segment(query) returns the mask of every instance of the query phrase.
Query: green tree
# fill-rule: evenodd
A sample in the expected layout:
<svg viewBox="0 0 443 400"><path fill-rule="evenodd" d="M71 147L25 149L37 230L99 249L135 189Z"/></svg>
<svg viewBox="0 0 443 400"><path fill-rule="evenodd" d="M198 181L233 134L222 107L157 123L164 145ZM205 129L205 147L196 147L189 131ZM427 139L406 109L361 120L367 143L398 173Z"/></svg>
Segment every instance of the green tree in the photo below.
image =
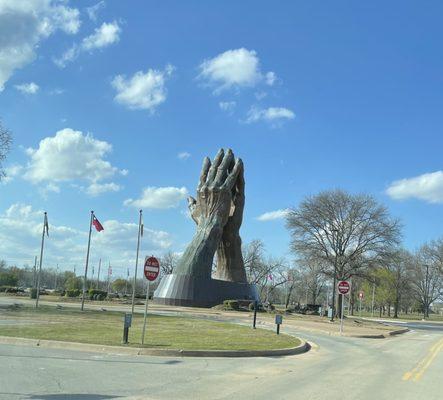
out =
<svg viewBox="0 0 443 400"><path fill-rule="evenodd" d="M114 280L112 284L112 287L114 291L120 293L124 292L126 288L128 283L125 279L119 278L118 278Z"/></svg>

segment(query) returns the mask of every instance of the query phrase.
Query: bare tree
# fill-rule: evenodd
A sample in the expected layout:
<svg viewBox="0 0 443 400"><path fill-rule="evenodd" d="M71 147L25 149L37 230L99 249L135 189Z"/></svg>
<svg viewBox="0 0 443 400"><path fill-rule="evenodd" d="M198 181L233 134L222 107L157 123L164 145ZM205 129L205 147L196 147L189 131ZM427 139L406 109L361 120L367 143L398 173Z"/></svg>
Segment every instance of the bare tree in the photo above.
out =
<svg viewBox="0 0 443 400"><path fill-rule="evenodd" d="M2 162L6 159L6 157L10 149L11 144L12 142L12 138L10 133L7 129L3 127L3 126L0 120L0 181L4 176L5 178L5 173Z"/></svg>
<svg viewBox="0 0 443 400"><path fill-rule="evenodd" d="M310 261L314 260L322 266L322 271L325 275L334 279L348 279L354 275L360 276L365 275L370 268L380 264L392 253L392 249L399 241L401 235L399 221L390 217L387 209L376 202L374 198L368 195L352 195L340 190L324 191L302 201L298 208L294 208L289 211L287 218L287 226L292 235L291 248L301 260ZM333 289L335 295L335 283Z"/></svg>
<svg viewBox="0 0 443 400"><path fill-rule="evenodd" d="M179 259L179 257L176 253L169 251L162 256L159 261L160 262L161 274L163 275L167 275L172 274L176 266Z"/></svg>
<svg viewBox="0 0 443 400"><path fill-rule="evenodd" d="M410 266L410 283L414 296L421 306L423 311L424 318L429 317L429 307L434 301L443 296L443 276L441 271L443 262L443 240L434 241L421 247L414 258Z"/></svg>
<svg viewBox="0 0 443 400"><path fill-rule="evenodd" d="M288 279L288 266L286 260L282 258L267 257L265 254L263 241L258 240L254 240L243 248L243 257L248 280L248 282L257 285L261 299L266 298L269 302L269 298L277 287L284 285Z"/></svg>

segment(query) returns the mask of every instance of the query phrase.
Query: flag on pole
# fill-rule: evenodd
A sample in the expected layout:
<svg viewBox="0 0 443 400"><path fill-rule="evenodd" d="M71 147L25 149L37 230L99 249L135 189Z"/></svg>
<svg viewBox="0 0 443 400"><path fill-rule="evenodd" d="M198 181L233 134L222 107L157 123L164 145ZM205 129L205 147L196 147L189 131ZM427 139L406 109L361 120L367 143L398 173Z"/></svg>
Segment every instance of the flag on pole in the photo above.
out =
<svg viewBox="0 0 443 400"><path fill-rule="evenodd" d="M49 236L49 229L47 213L45 211L44 218L44 231L45 231L47 236Z"/></svg>
<svg viewBox="0 0 443 400"><path fill-rule="evenodd" d="M92 223L96 230L99 232L103 231L104 229L102 225L99 221L95 216L94 214L93 217Z"/></svg>

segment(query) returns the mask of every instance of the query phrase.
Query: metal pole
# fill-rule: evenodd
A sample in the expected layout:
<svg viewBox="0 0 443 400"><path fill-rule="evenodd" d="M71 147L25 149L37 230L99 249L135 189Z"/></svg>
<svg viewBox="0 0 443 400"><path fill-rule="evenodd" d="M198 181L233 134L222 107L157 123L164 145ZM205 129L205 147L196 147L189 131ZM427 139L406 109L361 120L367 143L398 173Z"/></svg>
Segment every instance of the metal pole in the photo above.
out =
<svg viewBox="0 0 443 400"><path fill-rule="evenodd" d="M143 325L142 336L141 344L143 345L144 344L145 332L146 328L147 312L148 308L149 290L149 285L150 281L148 279L147 283L146 296L145 304L144 317Z"/></svg>
<svg viewBox="0 0 443 400"><path fill-rule="evenodd" d="M359 294L359 315L361 318L361 304L362 300Z"/></svg>
<svg viewBox="0 0 443 400"><path fill-rule="evenodd" d="M333 282L332 301L332 311L331 322L334 322L335 306L336 287L336 262L334 262L334 273Z"/></svg>
<svg viewBox="0 0 443 400"><path fill-rule="evenodd" d="M36 286L37 272L37 256L35 256L35 259L33 271L33 288L37 287Z"/></svg>
<svg viewBox="0 0 443 400"><path fill-rule="evenodd" d="M36 299L35 307L38 308L39 297L40 291L40 281L42 266L44 244L45 224L47 220L47 212L44 212L44 219L42 235L41 248L39 264L39 270L37 278Z"/></svg>
<svg viewBox="0 0 443 400"><path fill-rule="evenodd" d="M375 281L373 284L372 297L371 314L372 317L374 317L374 310L375 294Z"/></svg>
<svg viewBox="0 0 443 400"><path fill-rule="evenodd" d="M135 270L133 283L132 302L131 315L135 314L134 313L135 298L136 286L137 271L138 265L139 252L140 242L141 227L142 215L142 210L139 210L139 220L138 233L137 246L136 255Z"/></svg>
<svg viewBox="0 0 443 400"><path fill-rule="evenodd" d="M258 301L256 299L254 302L254 308L253 325L253 329L256 329L256 321L258 305Z"/></svg>
<svg viewBox="0 0 443 400"><path fill-rule="evenodd" d="M342 295L341 304L341 312L340 329L340 336L343 332L343 315L344 309L343 311L344 305L344 296L342 293L341 297Z"/></svg>
<svg viewBox="0 0 443 400"><path fill-rule="evenodd" d="M94 213L95 212L91 211L90 221L89 232L88 243L86 260L84 278L83 283L82 300L81 307L81 311L85 310L84 309L84 303L85 299L86 287L87 274L89 259L90 247L92 228L92 224Z"/></svg>
<svg viewBox="0 0 443 400"><path fill-rule="evenodd" d="M127 289L129 277L129 268L127 268L127 277L125 283L125 292L124 294L126 297L127 293Z"/></svg>
<svg viewBox="0 0 443 400"><path fill-rule="evenodd" d="M98 290L99 288L99 280L100 276L101 262L101 257L99 260L98 274L97 277L97 282L96 286Z"/></svg>
<svg viewBox="0 0 443 400"><path fill-rule="evenodd" d="M111 269L110 262L109 260L108 269L107 286L107 291L109 297L110 287L110 281Z"/></svg>
<svg viewBox="0 0 443 400"><path fill-rule="evenodd" d="M54 289L57 290L57 285L58 269L58 263L57 265L55 275Z"/></svg>

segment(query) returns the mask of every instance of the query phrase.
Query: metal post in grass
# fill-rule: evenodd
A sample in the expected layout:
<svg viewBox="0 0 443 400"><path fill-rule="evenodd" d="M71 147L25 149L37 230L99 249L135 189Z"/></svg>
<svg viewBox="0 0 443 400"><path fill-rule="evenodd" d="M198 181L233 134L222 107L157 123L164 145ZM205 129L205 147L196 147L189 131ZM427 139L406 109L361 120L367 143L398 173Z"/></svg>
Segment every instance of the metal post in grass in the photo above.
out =
<svg viewBox="0 0 443 400"><path fill-rule="evenodd" d="M49 232L48 234L49 228L48 223L47 212L44 212L44 221L42 234L41 247L40 257L39 264L39 269L37 278L36 299L35 307L38 308L40 289L40 281L42 266L43 254L44 244L45 232L47 236L49 236Z"/></svg>
<svg viewBox="0 0 443 400"><path fill-rule="evenodd" d="M131 313L133 316L134 312L135 299L136 287L137 272L139 255L140 243L140 239L142 235L143 237L143 231L142 214L143 212L140 208L139 213L139 221L138 230L137 245L136 254L135 269L133 283L132 300Z"/></svg>
<svg viewBox="0 0 443 400"><path fill-rule="evenodd" d="M256 320L257 316L258 302L256 299L253 304L254 304L254 308L253 323L253 329L256 329Z"/></svg>

